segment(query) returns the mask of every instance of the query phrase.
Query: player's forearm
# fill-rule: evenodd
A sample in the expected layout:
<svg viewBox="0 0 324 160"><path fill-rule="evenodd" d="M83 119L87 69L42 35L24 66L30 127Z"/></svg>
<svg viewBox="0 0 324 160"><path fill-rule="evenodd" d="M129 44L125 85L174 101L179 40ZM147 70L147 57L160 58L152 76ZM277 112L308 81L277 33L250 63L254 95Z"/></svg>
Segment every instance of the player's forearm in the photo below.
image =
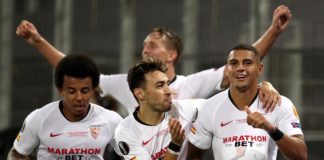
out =
<svg viewBox="0 0 324 160"><path fill-rule="evenodd" d="M177 154L172 153L168 151L167 151L165 155L164 156L163 160L177 160L178 156Z"/></svg>
<svg viewBox="0 0 324 160"><path fill-rule="evenodd" d="M271 47L277 39L279 36L281 32L275 31L272 26L267 29L267 30L253 45L259 52L261 56L261 59L263 59L266 55Z"/></svg>
<svg viewBox="0 0 324 160"><path fill-rule="evenodd" d="M53 46L45 39L42 37L41 37L39 42L35 43L34 45L38 50L46 59L55 69L60 60L64 58L65 54L64 54L58 50Z"/></svg>
<svg viewBox="0 0 324 160"><path fill-rule="evenodd" d="M307 148L302 136L294 137L292 135L292 137L285 135L278 141L276 141L276 143L279 149L284 155L290 159L299 160L306 160L307 158Z"/></svg>
<svg viewBox="0 0 324 160"><path fill-rule="evenodd" d="M202 160L203 158L203 156L205 152L205 150L203 150L197 147L190 142L188 142L187 156L186 159L189 160Z"/></svg>

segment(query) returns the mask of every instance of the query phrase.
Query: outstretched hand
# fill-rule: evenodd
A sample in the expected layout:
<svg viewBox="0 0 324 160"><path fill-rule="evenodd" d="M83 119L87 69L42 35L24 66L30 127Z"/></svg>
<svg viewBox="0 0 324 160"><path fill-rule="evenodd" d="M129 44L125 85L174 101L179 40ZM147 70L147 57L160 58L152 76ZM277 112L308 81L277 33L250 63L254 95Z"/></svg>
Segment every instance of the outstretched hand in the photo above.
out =
<svg viewBox="0 0 324 160"><path fill-rule="evenodd" d="M25 38L25 39L29 44L34 45L41 41L42 37L41 36L38 32L35 26L30 22L26 20L22 20L18 27L17 26L16 32L17 36Z"/></svg>
<svg viewBox="0 0 324 160"><path fill-rule="evenodd" d="M291 11L290 10L287 6L283 5L279 5L275 10L273 14L272 25L271 25L274 30L278 33L280 33L285 30L288 25L289 22L292 17Z"/></svg>
<svg viewBox="0 0 324 160"><path fill-rule="evenodd" d="M172 142L180 146L181 146L185 138L185 133L180 122L177 118L171 118L169 121L169 129L171 134L171 138Z"/></svg>

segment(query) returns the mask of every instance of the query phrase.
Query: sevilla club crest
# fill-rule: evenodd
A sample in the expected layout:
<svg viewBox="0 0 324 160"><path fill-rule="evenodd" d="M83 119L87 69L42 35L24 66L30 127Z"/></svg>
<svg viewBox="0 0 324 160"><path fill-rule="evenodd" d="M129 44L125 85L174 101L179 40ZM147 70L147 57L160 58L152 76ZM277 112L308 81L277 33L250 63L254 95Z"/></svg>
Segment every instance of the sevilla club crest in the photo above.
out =
<svg viewBox="0 0 324 160"><path fill-rule="evenodd" d="M93 138L96 139L98 136L100 132L100 128L98 127L91 127L90 130L90 132Z"/></svg>

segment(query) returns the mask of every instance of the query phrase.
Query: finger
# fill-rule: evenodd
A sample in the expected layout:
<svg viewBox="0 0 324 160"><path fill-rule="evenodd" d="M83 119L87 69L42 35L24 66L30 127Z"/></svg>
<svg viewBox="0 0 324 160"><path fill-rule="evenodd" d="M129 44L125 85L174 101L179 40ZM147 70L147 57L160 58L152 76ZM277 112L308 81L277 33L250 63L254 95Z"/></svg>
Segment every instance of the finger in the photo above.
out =
<svg viewBox="0 0 324 160"><path fill-rule="evenodd" d="M16 29L16 35L20 36L18 35L20 35L19 25Z"/></svg>
<svg viewBox="0 0 324 160"><path fill-rule="evenodd" d="M25 24L26 30L31 31L35 28L34 27L31 23L27 23Z"/></svg>
<svg viewBox="0 0 324 160"><path fill-rule="evenodd" d="M264 99L264 96L260 90L259 90L258 94L261 102L263 103Z"/></svg>
<svg viewBox="0 0 324 160"><path fill-rule="evenodd" d="M276 98L277 94L275 94L271 93L270 95L269 93L269 97L266 105L265 108L266 114L274 104L274 102Z"/></svg>
<svg viewBox="0 0 324 160"><path fill-rule="evenodd" d="M246 106L244 107L247 114L251 114L252 113L249 108L249 106Z"/></svg>
<svg viewBox="0 0 324 160"><path fill-rule="evenodd" d="M180 125L179 122L175 120L173 126L173 132L176 134L178 134L179 130L180 126L179 128Z"/></svg>
<svg viewBox="0 0 324 160"><path fill-rule="evenodd" d="M172 118L171 118L168 123L171 133L172 132L174 128L175 120Z"/></svg>
<svg viewBox="0 0 324 160"><path fill-rule="evenodd" d="M271 111L272 112L276 106L278 101L278 97L276 94L275 97L272 99L272 103L268 111Z"/></svg>
<svg viewBox="0 0 324 160"><path fill-rule="evenodd" d="M16 35L21 37L25 37L26 35L26 34L19 26L16 31Z"/></svg>
<svg viewBox="0 0 324 160"><path fill-rule="evenodd" d="M263 108L268 108L269 103L270 93L269 92L271 91L268 91L263 93L264 97L263 102L262 101Z"/></svg>

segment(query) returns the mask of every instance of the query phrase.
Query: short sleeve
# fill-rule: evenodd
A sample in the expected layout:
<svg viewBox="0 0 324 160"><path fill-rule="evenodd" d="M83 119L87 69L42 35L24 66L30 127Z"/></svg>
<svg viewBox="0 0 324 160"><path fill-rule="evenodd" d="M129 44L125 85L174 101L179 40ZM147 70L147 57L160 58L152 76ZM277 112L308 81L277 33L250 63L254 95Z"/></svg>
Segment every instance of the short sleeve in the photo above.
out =
<svg viewBox="0 0 324 160"><path fill-rule="evenodd" d="M282 96L283 101L283 105L275 108L277 109L276 111L278 115L276 120L276 124L279 129L289 136L298 134L303 135L301 128L300 120L298 114L297 110L294 104L287 98Z"/></svg>
<svg viewBox="0 0 324 160"><path fill-rule="evenodd" d="M213 132L212 115L214 112L210 109L213 107L208 107L208 104L204 104L200 111L199 110L197 118L193 123L190 132L188 136L188 139L192 144L201 149L206 149L210 148L213 136Z"/></svg>
<svg viewBox="0 0 324 160"><path fill-rule="evenodd" d="M135 159L140 160L151 159L151 157L147 151L137 142L135 141L134 136L133 138L130 130L121 126L120 126L116 129L115 134L115 140L118 148L117 153L121 156L126 160L133 160Z"/></svg>
<svg viewBox="0 0 324 160"><path fill-rule="evenodd" d="M127 74L118 74L114 75L101 75L100 78L100 83L99 85L102 91L101 96L104 96L109 95L113 97L127 109L129 113L132 113L138 105L138 104L130 90L127 81Z"/></svg>
<svg viewBox="0 0 324 160"><path fill-rule="evenodd" d="M30 154L39 144L39 138L38 134L39 128L41 124L40 120L38 120L36 116L37 110L35 110L29 115L27 117L24 122L22 127L16 138L14 142L14 147L17 152L21 154L26 156Z"/></svg>
<svg viewBox="0 0 324 160"><path fill-rule="evenodd" d="M225 69L224 65L223 67L216 69L210 69L206 70L193 74L187 76L187 82L191 87L193 91L194 89L195 94L195 98L205 98L209 96L217 91L221 91L222 90L221 85L223 79L224 73L224 67Z"/></svg>

